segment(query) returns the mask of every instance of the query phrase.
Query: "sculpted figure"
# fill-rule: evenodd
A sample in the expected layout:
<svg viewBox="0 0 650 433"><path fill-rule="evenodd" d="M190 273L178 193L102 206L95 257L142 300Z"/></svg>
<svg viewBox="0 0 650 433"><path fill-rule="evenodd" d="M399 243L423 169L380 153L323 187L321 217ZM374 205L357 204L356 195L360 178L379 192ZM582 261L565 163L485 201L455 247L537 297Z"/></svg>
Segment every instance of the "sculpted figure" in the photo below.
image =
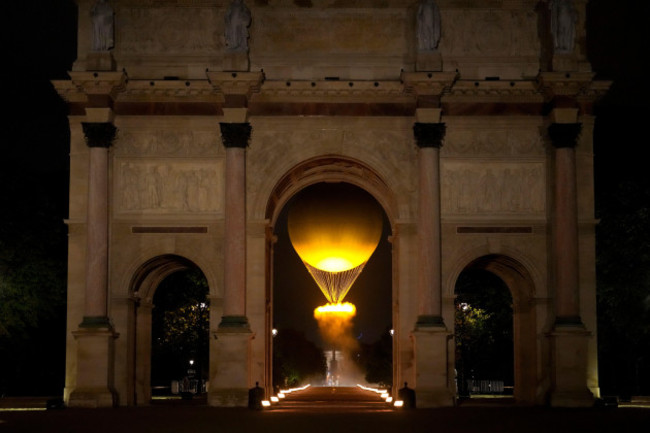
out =
<svg viewBox="0 0 650 433"><path fill-rule="evenodd" d="M418 7L417 16L417 27L418 47L420 51L434 51L438 46L441 34L440 21L441 20L439 8L434 0L421 0Z"/></svg>
<svg viewBox="0 0 650 433"><path fill-rule="evenodd" d="M92 37L92 51L107 51L114 47L114 12L112 8L107 2L107 0L98 0L92 7L90 13L92 20L92 28L93 32Z"/></svg>
<svg viewBox="0 0 650 433"><path fill-rule="evenodd" d="M225 20L225 33L226 47L228 51L245 52L248 50L248 27L251 22L251 15L249 10L243 2L243 0L233 0L226 13Z"/></svg>
<svg viewBox="0 0 650 433"><path fill-rule="evenodd" d="M577 12L573 4L573 0L551 0L550 4L551 14L551 29L554 40L554 47L556 52L564 53L568 53L572 52L574 48L575 30L577 19Z"/></svg>

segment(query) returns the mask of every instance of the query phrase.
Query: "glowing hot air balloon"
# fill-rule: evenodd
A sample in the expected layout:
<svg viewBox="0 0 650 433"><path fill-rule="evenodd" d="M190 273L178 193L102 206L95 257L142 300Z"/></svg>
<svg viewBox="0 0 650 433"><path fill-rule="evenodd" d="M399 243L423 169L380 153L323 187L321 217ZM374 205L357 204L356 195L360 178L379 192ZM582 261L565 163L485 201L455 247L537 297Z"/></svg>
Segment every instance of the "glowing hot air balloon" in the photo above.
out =
<svg viewBox="0 0 650 433"><path fill-rule="evenodd" d="M298 195L289 209L288 220L288 228L291 244L330 303L339 303L343 299L375 250L381 237L383 224L381 208L372 196L359 188L346 184L327 184L323 183L314 185L304 190Z"/></svg>

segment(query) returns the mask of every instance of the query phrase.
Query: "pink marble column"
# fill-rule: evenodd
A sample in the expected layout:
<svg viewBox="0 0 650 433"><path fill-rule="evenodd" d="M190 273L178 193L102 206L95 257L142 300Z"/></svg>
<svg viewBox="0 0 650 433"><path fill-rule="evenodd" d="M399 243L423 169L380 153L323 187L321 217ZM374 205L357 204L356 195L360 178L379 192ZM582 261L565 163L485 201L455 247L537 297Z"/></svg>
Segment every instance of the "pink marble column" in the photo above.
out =
<svg viewBox="0 0 650 433"><path fill-rule="evenodd" d="M579 302L578 249L577 183L576 174L575 145L581 130L581 123L570 123L566 124L554 123L549 128L549 135L555 150L555 169L554 176L555 190L554 213L554 249L556 282L555 303L556 325L581 325Z"/></svg>
<svg viewBox="0 0 650 433"><path fill-rule="evenodd" d="M245 167L246 163L245 152L252 128L249 123L220 123L222 140L226 150L225 233L224 251L225 257L224 278L224 293L223 316L220 327L248 327L248 321L246 315L246 174Z"/></svg>
<svg viewBox="0 0 650 433"><path fill-rule="evenodd" d="M114 138L116 129L111 123L83 123L82 125L89 149L87 229L86 278L84 317L81 326L108 326L107 310L108 272L108 150Z"/></svg>
<svg viewBox="0 0 650 433"><path fill-rule="evenodd" d="M418 249L418 296L419 306L417 327L444 326L442 318L441 261L441 228L439 152L446 129L444 123L415 123L414 128L414 133L419 150L419 172Z"/></svg>

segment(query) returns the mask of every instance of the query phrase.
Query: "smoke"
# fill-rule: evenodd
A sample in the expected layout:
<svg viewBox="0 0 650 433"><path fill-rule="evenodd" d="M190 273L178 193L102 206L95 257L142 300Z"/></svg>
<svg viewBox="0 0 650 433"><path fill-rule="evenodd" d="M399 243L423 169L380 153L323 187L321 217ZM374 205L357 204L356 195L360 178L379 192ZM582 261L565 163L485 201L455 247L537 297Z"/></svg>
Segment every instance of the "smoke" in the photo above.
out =
<svg viewBox="0 0 650 433"><path fill-rule="evenodd" d="M328 385L353 386L364 381L364 374L360 370L354 359L359 350L359 344L353 335L353 319L356 314L356 307L352 304L344 303L323 305L314 310L314 316L317 320L321 336L329 353L325 355L328 360Z"/></svg>

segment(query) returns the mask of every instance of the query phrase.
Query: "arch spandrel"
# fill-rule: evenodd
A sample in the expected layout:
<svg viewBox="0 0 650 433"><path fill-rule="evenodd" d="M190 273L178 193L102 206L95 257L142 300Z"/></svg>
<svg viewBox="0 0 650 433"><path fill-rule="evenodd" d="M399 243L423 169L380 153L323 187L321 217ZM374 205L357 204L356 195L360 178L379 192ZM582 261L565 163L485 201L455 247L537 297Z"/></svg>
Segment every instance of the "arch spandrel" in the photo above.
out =
<svg viewBox="0 0 650 433"><path fill-rule="evenodd" d="M266 119L252 120L253 128L251 144L247 152L247 173L257 173L247 179L248 209L248 218L255 220L269 219L267 208L269 200L275 193L277 186L291 180L286 176L307 161L315 161L321 158L335 158L356 163L358 169L335 168L329 173L322 173L328 180L338 176L334 181L345 181L369 190L382 205L392 221L412 219L414 210L410 205L415 199L415 171L417 167L417 155L412 136L412 119L391 119L387 121L375 119L362 121L347 120L343 125L326 120L306 120L302 121L274 120L274 124L268 124ZM380 188L373 188L372 182L364 180L368 176L381 179L382 187L390 191L394 199L388 200L379 193ZM340 174L345 171L351 175L344 178Z"/></svg>
<svg viewBox="0 0 650 433"><path fill-rule="evenodd" d="M158 284L166 277L175 272L195 267L203 273L207 281L209 289L209 298L214 299L219 299L223 297L223 289L215 274L215 266L211 262L220 263L220 258L211 259L199 256L195 252L176 249L172 252L167 251L156 248L151 248L146 252L142 252L136 257L127 258L128 265L119 279L120 283L116 287L126 288L127 292L122 294L129 297L133 296L135 291L140 291L137 296L142 299L153 299L154 292ZM147 292L141 292L143 288Z"/></svg>
<svg viewBox="0 0 650 433"><path fill-rule="evenodd" d="M506 282L504 276L511 272L518 274L522 280L530 283L523 286L527 289L527 293L512 293L513 301L522 299L522 295L527 299L532 299L542 294L546 286L544 281L543 274L539 267L535 265L535 260L523 252L511 246L501 245L497 248L486 244L474 246L458 254L453 258L446 260L449 265L444 267L448 270L443 289L443 296L453 298L457 279L463 270L473 265L486 268L501 278ZM490 260L485 258L492 258L493 264L487 264ZM512 283L508 285L512 292ZM482 266L483 260L487 265Z"/></svg>
<svg viewBox="0 0 650 433"><path fill-rule="evenodd" d="M393 193L378 175L364 164L358 161L335 155L317 157L303 162L295 166L282 177L274 186L271 194L269 194L264 216L273 226L281 211L291 197L307 186L320 182L346 182L364 189L376 199L385 211L392 226L394 225L398 212L396 200Z"/></svg>

